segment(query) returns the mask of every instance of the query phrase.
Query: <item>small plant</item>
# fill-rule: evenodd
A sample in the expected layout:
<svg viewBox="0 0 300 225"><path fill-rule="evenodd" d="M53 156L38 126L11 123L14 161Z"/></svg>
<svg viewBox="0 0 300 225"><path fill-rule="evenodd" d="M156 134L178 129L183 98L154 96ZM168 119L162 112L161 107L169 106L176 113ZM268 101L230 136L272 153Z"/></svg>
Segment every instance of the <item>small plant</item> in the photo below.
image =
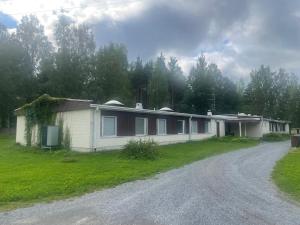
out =
<svg viewBox="0 0 300 225"><path fill-rule="evenodd" d="M153 160L157 158L158 156L158 144L152 140L141 140L141 139L137 141L132 140L128 142L124 148L121 153L122 155L128 158L135 159L146 159Z"/></svg>
<svg viewBox="0 0 300 225"><path fill-rule="evenodd" d="M70 150L71 146L71 137L69 128L67 127L65 130L65 132L63 140L63 145L65 149Z"/></svg>
<svg viewBox="0 0 300 225"><path fill-rule="evenodd" d="M269 134L264 134L262 138L263 141L267 141L271 142L276 141L281 141L288 140L290 137L290 135L285 133L267 133Z"/></svg>
<svg viewBox="0 0 300 225"><path fill-rule="evenodd" d="M64 126L64 122L62 117L61 115L58 119L58 125L59 129L58 138L58 145L61 147L63 144L64 134L63 130Z"/></svg>

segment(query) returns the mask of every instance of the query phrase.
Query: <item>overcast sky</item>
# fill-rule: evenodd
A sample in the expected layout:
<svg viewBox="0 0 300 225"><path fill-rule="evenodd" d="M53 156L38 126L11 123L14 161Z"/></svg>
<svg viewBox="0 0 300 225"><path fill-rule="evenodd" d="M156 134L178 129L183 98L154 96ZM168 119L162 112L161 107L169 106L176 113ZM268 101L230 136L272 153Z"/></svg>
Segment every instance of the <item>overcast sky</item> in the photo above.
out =
<svg viewBox="0 0 300 225"><path fill-rule="evenodd" d="M0 0L0 21L13 29L20 20L22 16L31 13L36 15L44 26L50 39L54 23L61 12L69 16L79 23L86 22L94 29L96 44L101 45L111 42L118 42L123 43L127 46L130 61L140 55L145 60L152 58L163 52L166 57L175 56L179 59L180 64L186 73L199 55L204 54L209 62L215 62L225 75L235 79L240 77L247 78L251 69L258 67L262 64L269 65L275 69L281 67L290 72L295 72L299 77L300 71L300 0L294 0L179 0L102 0L46 0Z"/></svg>

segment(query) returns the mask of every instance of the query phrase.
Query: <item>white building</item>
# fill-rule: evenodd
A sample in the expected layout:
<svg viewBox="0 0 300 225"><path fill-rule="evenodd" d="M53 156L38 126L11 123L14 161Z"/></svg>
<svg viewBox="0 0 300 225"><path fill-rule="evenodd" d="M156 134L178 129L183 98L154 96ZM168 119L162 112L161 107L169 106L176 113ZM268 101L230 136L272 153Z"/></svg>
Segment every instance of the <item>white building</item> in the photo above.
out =
<svg viewBox="0 0 300 225"><path fill-rule="evenodd" d="M122 147L130 140L147 139L151 139L161 144L167 144L206 139L215 136L221 137L227 135L231 135L253 137L261 138L263 134L273 132L289 132L289 122L276 120L266 119L259 116L252 116L243 114L231 115L212 115L210 112L206 115L201 115L175 112L166 107L159 110L155 110L143 109L141 104L137 104L135 108L124 107L122 103L115 101L110 101L104 104L94 104L89 100L64 99L55 110L56 115L56 126L59 120L63 120L63 131L69 130L72 150L85 152L109 149L117 149ZM26 146L25 130L26 118L19 108L17 111L17 123L16 142ZM32 130L31 142L35 144L39 136L37 133L37 125Z"/></svg>

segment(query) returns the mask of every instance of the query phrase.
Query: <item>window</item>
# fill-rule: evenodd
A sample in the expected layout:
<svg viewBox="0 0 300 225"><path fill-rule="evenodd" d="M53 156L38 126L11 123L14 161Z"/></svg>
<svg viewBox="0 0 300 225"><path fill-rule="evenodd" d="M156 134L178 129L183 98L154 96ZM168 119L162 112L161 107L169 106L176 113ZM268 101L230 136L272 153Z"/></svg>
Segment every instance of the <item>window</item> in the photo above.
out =
<svg viewBox="0 0 300 225"><path fill-rule="evenodd" d="M157 119L157 134L160 135L165 135L167 133L166 130L166 119Z"/></svg>
<svg viewBox="0 0 300 225"><path fill-rule="evenodd" d="M204 123L204 132L207 133L209 132L209 123L210 122L206 121Z"/></svg>
<svg viewBox="0 0 300 225"><path fill-rule="evenodd" d="M117 136L117 118L113 116L103 116L102 119L102 136Z"/></svg>
<svg viewBox="0 0 300 225"><path fill-rule="evenodd" d="M183 120L177 120L176 125L177 133L180 134L184 134L185 132L185 128L184 130L185 125L185 121Z"/></svg>
<svg viewBox="0 0 300 225"><path fill-rule="evenodd" d="M192 133L198 133L198 125L197 121L193 121L195 120L191 121L191 127Z"/></svg>
<svg viewBox="0 0 300 225"><path fill-rule="evenodd" d="M147 135L148 127L148 122L147 118L141 118L137 117L135 120L135 134L138 135Z"/></svg>

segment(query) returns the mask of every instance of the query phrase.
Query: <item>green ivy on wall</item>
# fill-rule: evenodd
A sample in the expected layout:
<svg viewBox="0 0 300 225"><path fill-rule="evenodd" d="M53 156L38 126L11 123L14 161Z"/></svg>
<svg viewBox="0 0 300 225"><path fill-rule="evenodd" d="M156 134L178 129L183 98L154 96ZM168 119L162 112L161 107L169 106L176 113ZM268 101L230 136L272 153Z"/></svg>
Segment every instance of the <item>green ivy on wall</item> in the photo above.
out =
<svg viewBox="0 0 300 225"><path fill-rule="evenodd" d="M36 124L38 128L38 140L40 140L41 131L41 127L47 125L55 125L56 115L55 109L63 100L64 102L65 98L55 98L50 96L46 94L44 94L32 102L28 104L25 105L19 109L17 113L19 113L24 114L25 118L25 137L27 145L27 146L31 146L32 129Z"/></svg>

